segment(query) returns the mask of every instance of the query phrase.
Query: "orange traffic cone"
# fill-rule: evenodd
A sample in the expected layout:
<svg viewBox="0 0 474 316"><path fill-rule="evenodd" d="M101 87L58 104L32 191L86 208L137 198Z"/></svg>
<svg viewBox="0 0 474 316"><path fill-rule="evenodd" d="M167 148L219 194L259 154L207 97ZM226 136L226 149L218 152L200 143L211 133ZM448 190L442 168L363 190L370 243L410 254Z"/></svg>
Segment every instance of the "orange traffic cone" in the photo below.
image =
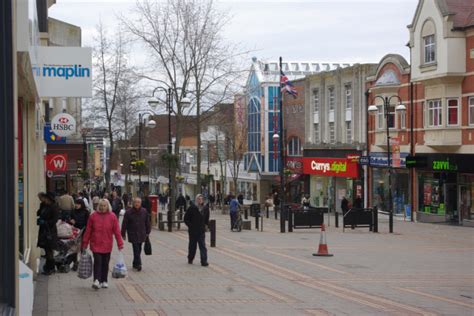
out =
<svg viewBox="0 0 474 316"><path fill-rule="evenodd" d="M313 256L327 256L325 257L333 256L333 254L329 254L327 244L326 241L325 226L326 225L322 224L321 229L320 241L318 251L317 253L313 253Z"/></svg>

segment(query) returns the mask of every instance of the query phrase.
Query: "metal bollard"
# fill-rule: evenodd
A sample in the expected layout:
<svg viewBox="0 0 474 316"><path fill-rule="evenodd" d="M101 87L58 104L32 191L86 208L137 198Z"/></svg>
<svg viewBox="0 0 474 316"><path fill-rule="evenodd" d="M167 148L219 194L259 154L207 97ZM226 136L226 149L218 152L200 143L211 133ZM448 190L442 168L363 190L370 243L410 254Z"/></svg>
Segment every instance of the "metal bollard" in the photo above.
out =
<svg viewBox="0 0 474 316"><path fill-rule="evenodd" d="M277 208L278 207L274 206L274 210L275 220L279 219L278 218L278 215Z"/></svg>
<svg viewBox="0 0 474 316"><path fill-rule="evenodd" d="M374 207L373 210L373 231L374 233L378 233L378 212L377 207Z"/></svg>
<svg viewBox="0 0 474 316"><path fill-rule="evenodd" d="M263 218L265 217L261 216L260 215L261 220L260 227L260 231L264 232L263 231Z"/></svg>
<svg viewBox="0 0 474 316"><path fill-rule="evenodd" d="M160 231L164 231L163 213L159 212L158 215L158 228Z"/></svg>
<svg viewBox="0 0 474 316"><path fill-rule="evenodd" d="M170 209L167 213L167 218L168 232L172 232L172 213Z"/></svg>
<svg viewBox="0 0 474 316"><path fill-rule="evenodd" d="M265 207L267 210L267 218L270 217L270 206L265 206Z"/></svg>
<svg viewBox="0 0 474 316"><path fill-rule="evenodd" d="M291 207L289 206L287 210L288 214L288 232L293 232L293 212Z"/></svg>
<svg viewBox="0 0 474 316"><path fill-rule="evenodd" d="M258 211L256 211L255 216L255 227L258 232L259 228L259 216L260 218L259 214L260 215Z"/></svg>
<svg viewBox="0 0 474 316"><path fill-rule="evenodd" d="M248 208L244 208L244 219L246 219L247 221L248 217Z"/></svg>
<svg viewBox="0 0 474 316"><path fill-rule="evenodd" d="M335 227L338 228L339 226L339 217L338 212L335 212Z"/></svg>
<svg viewBox="0 0 474 316"><path fill-rule="evenodd" d="M210 237L210 246L212 247L216 247L216 219L215 221L214 219L209 221Z"/></svg>

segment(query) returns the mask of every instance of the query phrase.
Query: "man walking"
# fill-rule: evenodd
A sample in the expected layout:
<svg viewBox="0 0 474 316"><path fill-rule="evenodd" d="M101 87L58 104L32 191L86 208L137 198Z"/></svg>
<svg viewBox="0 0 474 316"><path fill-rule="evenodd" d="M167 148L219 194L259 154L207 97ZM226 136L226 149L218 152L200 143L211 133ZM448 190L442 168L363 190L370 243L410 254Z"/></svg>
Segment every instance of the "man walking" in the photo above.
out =
<svg viewBox="0 0 474 316"><path fill-rule="evenodd" d="M135 198L133 201L133 207L126 211L122 224L121 234L124 239L127 232L129 242L132 243L133 251L134 256L132 265L134 269L138 271L142 271L142 265L141 256L142 246L146 239L150 235L151 229L150 220L147 211L141 206L142 202L140 198Z"/></svg>
<svg viewBox="0 0 474 316"><path fill-rule="evenodd" d="M69 195L67 191L63 190L60 196L56 198L56 201L61 212L60 217L63 221L69 221L71 213L75 208L75 205L74 200L71 195Z"/></svg>
<svg viewBox="0 0 474 316"><path fill-rule="evenodd" d="M231 227L231 231L233 231L237 218L238 211L240 207L240 204L238 200L237 200L234 196L230 202L230 208L229 206L230 211Z"/></svg>
<svg viewBox="0 0 474 316"><path fill-rule="evenodd" d="M119 218L120 216L120 212L122 208L122 201L118 196L116 191L113 191L112 193L111 204L113 213Z"/></svg>
<svg viewBox="0 0 474 316"><path fill-rule="evenodd" d="M192 204L188 209L184 217L184 221L188 228L189 239L188 252L188 263L192 265L197 249L197 245L199 245L201 261L201 266L208 266L207 253L205 242L205 234L206 228L209 224L209 205L204 205L204 199L203 195L199 194L196 197L195 204Z"/></svg>

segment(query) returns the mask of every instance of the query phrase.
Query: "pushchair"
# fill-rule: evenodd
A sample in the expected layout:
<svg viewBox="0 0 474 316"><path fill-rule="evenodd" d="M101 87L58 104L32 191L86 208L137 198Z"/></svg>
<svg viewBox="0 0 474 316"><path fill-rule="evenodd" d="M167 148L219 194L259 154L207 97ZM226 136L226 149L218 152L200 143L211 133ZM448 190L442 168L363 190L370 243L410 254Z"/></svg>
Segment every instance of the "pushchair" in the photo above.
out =
<svg viewBox="0 0 474 316"><path fill-rule="evenodd" d="M242 212L239 206L239 210L238 208L236 219L232 228L232 231L237 230L237 232L241 232L242 228Z"/></svg>
<svg viewBox="0 0 474 316"><path fill-rule="evenodd" d="M54 258L57 271L61 273L68 273L71 269L70 267L71 263L75 261L77 254L80 250L82 240L82 236L84 229L81 230L73 227L72 230L72 235L66 238L59 238L56 251Z"/></svg>

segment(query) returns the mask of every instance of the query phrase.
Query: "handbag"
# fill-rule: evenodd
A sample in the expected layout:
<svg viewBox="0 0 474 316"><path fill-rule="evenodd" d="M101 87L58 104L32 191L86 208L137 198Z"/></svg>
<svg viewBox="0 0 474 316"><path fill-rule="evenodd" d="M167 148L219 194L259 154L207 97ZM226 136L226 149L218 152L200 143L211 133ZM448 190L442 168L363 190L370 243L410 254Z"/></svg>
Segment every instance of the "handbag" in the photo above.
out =
<svg viewBox="0 0 474 316"><path fill-rule="evenodd" d="M145 241L144 247L144 251L145 255L152 255L152 247L149 237L147 237Z"/></svg>
<svg viewBox="0 0 474 316"><path fill-rule="evenodd" d="M86 279L92 276L93 270L93 266L92 257L90 253L86 250L84 250L81 254L79 263L78 268L78 277L82 279Z"/></svg>

